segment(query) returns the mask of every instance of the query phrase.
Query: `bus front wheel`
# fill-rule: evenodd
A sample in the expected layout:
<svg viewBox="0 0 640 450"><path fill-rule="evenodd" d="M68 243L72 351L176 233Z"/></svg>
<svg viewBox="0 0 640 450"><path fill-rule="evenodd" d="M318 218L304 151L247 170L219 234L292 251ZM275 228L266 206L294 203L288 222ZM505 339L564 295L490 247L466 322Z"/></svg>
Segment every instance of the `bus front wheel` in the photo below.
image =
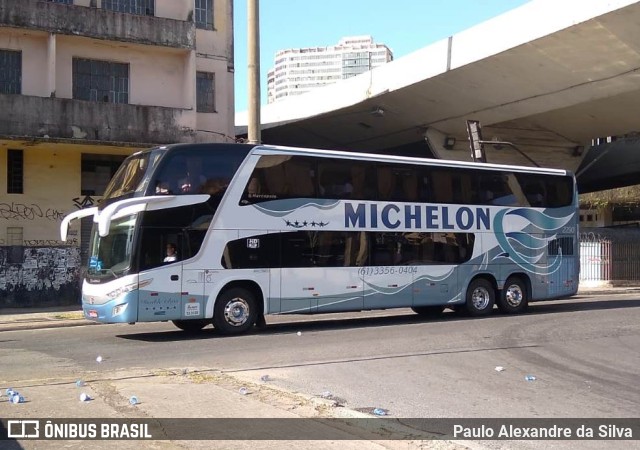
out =
<svg viewBox="0 0 640 450"><path fill-rule="evenodd" d="M491 314L495 301L495 291L491 283L487 279L479 278L472 281L467 290L465 308L465 310L469 316L482 316Z"/></svg>
<svg viewBox="0 0 640 450"><path fill-rule="evenodd" d="M527 288L521 278L513 276L515 277L509 277L506 282L497 303L499 309L502 313L513 314L523 313L527 309L528 301Z"/></svg>
<svg viewBox="0 0 640 450"><path fill-rule="evenodd" d="M254 293L244 288L236 287L224 291L217 300L214 309L213 323L215 328L223 334L237 334L245 332L251 328L256 321L258 313Z"/></svg>

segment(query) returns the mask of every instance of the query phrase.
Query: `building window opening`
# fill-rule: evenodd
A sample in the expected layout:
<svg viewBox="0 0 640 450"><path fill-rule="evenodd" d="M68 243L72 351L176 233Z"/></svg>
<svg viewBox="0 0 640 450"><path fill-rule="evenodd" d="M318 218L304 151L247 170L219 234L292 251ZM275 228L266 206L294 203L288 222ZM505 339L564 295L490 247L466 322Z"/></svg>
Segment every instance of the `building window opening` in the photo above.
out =
<svg viewBox="0 0 640 450"><path fill-rule="evenodd" d="M197 99L196 108L196 112L211 113L216 112L215 107L215 78L214 73L202 72L197 72L196 79L196 95Z"/></svg>
<svg viewBox="0 0 640 450"><path fill-rule="evenodd" d="M155 15L155 0L103 0L102 5L103 8L108 10L131 14L153 16Z"/></svg>
<svg viewBox="0 0 640 450"><path fill-rule="evenodd" d="M204 29L213 30L213 0L195 0L195 20L197 28Z"/></svg>
<svg viewBox="0 0 640 450"><path fill-rule="evenodd" d="M86 196L102 196L109 182L114 175L126 156L122 155L88 154L82 154L81 159L81 195Z"/></svg>
<svg viewBox="0 0 640 450"><path fill-rule="evenodd" d="M23 150L13 150L9 149L7 155L7 194L24 194L24 159Z"/></svg>
<svg viewBox="0 0 640 450"><path fill-rule="evenodd" d="M21 94L22 54L20 51L0 50L0 94Z"/></svg>
<svg viewBox="0 0 640 450"><path fill-rule="evenodd" d="M129 97L129 64L77 58L73 58L73 99L110 103L120 103L127 104Z"/></svg>

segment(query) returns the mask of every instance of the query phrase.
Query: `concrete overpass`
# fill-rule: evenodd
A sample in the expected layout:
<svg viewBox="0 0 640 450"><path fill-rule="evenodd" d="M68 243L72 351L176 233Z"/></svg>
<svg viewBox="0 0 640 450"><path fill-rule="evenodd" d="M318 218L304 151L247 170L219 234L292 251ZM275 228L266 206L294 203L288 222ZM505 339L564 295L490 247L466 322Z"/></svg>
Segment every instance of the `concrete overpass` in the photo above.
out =
<svg viewBox="0 0 640 450"><path fill-rule="evenodd" d="M588 170L597 170L597 148L588 152L592 139L604 136L635 134L640 128L640 2L628 0L535 0L518 8L398 59L372 71L282 102L262 106L262 142L273 144L379 152L392 152L458 160L470 160L465 120L474 119L482 122L484 138L512 142L528 156L542 166L559 167L577 171L587 153L591 153ZM527 159L511 149L487 146L487 157L490 162L532 165ZM246 135L247 115L245 111L236 115L236 135ZM635 161L635 146L620 146L627 157ZM624 184L640 183L640 175L626 174ZM452 149L444 149L446 137L456 138ZM616 179L609 183L591 184L600 188L615 187ZM610 151L608 158L617 154Z"/></svg>

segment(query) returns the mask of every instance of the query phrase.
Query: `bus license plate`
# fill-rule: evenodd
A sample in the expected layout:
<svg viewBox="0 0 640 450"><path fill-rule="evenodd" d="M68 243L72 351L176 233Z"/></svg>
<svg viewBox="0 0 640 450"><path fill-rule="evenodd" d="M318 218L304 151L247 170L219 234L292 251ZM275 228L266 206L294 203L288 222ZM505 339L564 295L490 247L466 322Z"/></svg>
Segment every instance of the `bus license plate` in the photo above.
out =
<svg viewBox="0 0 640 450"><path fill-rule="evenodd" d="M98 316L98 314L96 310L89 310L88 313L88 317L91 318L97 318Z"/></svg>

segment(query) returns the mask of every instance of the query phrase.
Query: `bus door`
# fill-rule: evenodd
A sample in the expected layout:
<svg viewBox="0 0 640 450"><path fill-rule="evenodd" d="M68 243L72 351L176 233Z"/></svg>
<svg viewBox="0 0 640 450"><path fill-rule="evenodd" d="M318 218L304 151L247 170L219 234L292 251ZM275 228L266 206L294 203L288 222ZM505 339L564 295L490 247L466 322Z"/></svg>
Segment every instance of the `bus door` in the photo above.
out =
<svg viewBox="0 0 640 450"><path fill-rule="evenodd" d="M138 321L150 321L177 320L181 318L182 298L182 271L181 252L182 248L179 235L175 230L157 227L144 227L140 229L139 249L140 257L140 285L138 315ZM177 247L177 260L166 260L168 248L172 244Z"/></svg>

